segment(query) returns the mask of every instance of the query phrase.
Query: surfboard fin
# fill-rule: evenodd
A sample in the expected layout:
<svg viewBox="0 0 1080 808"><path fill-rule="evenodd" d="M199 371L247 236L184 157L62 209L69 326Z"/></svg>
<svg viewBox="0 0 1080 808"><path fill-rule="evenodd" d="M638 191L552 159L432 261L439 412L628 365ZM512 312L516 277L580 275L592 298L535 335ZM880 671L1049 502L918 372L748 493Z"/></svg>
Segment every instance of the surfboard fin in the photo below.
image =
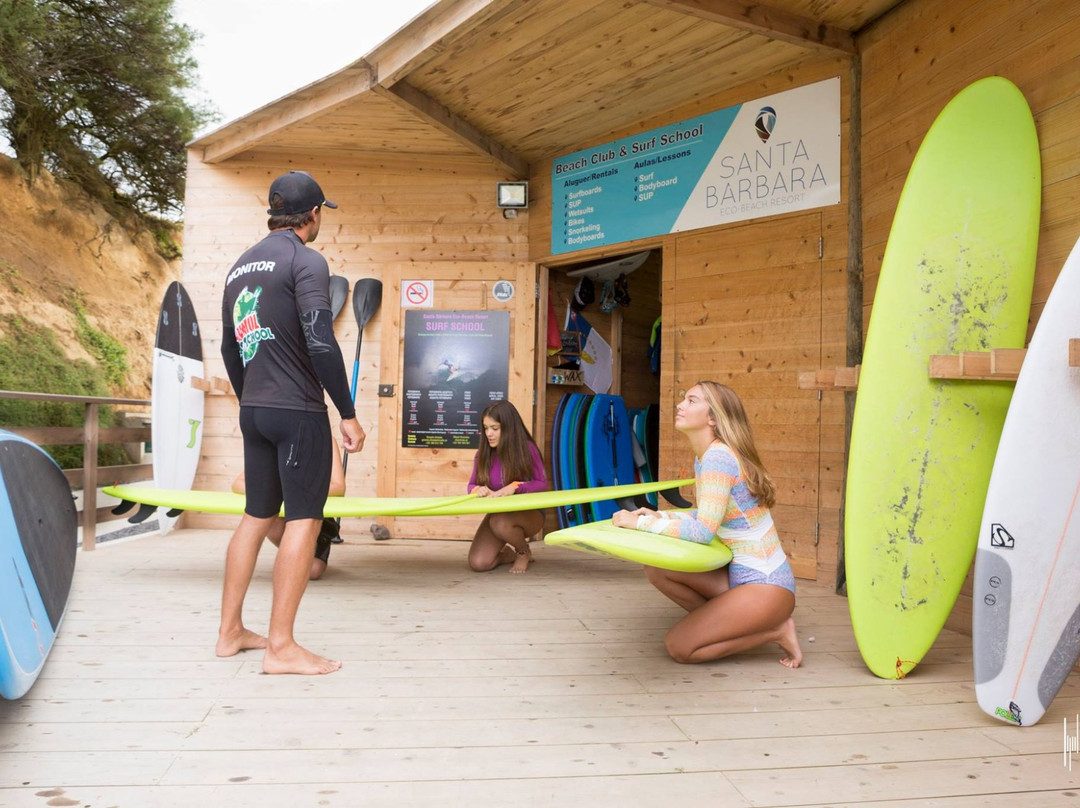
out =
<svg viewBox="0 0 1080 808"><path fill-rule="evenodd" d="M119 516L135 507L135 503L129 500L121 499L119 503L110 510L111 514Z"/></svg>
<svg viewBox="0 0 1080 808"><path fill-rule="evenodd" d="M138 513L128 519L129 523L134 524L138 524L149 518L156 510L158 506L144 504L139 507Z"/></svg>
<svg viewBox="0 0 1080 808"><path fill-rule="evenodd" d="M170 518L176 518L184 512L184 510L180 508L173 508L166 512L166 516Z"/></svg>

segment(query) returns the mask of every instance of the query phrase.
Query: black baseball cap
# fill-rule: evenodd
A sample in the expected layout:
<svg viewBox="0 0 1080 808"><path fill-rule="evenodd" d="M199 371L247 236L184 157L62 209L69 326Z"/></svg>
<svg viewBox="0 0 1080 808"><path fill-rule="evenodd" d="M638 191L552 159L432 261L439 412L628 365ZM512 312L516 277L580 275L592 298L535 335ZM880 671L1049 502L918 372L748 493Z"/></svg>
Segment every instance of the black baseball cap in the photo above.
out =
<svg viewBox="0 0 1080 808"><path fill-rule="evenodd" d="M338 208L335 203L327 200L320 186L311 175L306 172L294 170L275 179L269 188L269 206L267 213L273 216L291 215L306 212L317 206L324 205L331 208Z"/></svg>

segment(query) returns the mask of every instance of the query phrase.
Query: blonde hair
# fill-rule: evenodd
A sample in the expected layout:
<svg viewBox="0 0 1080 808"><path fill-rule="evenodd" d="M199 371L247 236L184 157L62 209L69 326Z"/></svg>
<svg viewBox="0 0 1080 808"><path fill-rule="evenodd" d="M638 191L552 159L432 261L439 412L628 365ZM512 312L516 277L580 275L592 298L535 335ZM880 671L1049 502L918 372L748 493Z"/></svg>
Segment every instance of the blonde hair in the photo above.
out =
<svg viewBox="0 0 1080 808"><path fill-rule="evenodd" d="M735 392L725 385L714 381L700 381L696 384L702 391L714 422L713 429L715 437L726 445L738 458L749 489L758 502L768 508L772 508L776 500L776 489L761 461L743 404Z"/></svg>

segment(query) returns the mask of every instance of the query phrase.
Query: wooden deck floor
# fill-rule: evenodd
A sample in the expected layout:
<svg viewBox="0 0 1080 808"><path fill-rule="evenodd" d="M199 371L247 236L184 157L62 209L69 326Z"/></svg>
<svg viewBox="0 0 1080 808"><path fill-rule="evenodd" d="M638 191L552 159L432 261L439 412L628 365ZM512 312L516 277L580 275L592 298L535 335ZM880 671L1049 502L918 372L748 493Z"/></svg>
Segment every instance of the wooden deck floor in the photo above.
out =
<svg viewBox="0 0 1080 808"><path fill-rule="evenodd" d="M680 666L665 657L661 637L681 612L654 592L634 565L538 546L537 562L525 577L467 572L463 543L353 540L334 548L330 572L308 588L298 623L298 640L345 662L343 670L324 678L262 676L257 651L220 660L212 654L226 532L186 530L102 545L94 553L80 553L73 596L58 642L37 685L19 702L0 702L0 805L16 807L263 806L656 806L676 803L725 806L852 805L1030 806L1080 804L1080 755L1064 755L1063 718L1073 734L1080 707L1080 681L1074 674L1040 725L1019 730L988 718L974 704L969 638L947 631L916 672L902 683L877 680L862 665L850 630L845 600L814 584L801 585L796 618L807 662L793 672L778 664L779 648L770 648L704 666ZM248 624L265 629L273 548L266 548L249 596Z"/></svg>

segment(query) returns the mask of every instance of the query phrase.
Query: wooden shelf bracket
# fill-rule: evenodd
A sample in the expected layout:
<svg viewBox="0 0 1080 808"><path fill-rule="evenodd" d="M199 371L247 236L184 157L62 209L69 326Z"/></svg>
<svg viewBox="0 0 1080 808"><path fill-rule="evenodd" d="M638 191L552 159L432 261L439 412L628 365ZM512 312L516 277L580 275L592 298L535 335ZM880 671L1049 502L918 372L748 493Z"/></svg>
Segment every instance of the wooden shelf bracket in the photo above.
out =
<svg viewBox="0 0 1080 808"><path fill-rule="evenodd" d="M219 393L228 395L233 393L230 382L226 379L214 376L206 379L196 376L192 376L189 381L192 388L200 390L207 393Z"/></svg>
<svg viewBox="0 0 1080 808"><path fill-rule="evenodd" d="M852 391L857 389L861 365L851 367L824 368L816 370L800 372L798 376L798 389L806 389Z"/></svg>

